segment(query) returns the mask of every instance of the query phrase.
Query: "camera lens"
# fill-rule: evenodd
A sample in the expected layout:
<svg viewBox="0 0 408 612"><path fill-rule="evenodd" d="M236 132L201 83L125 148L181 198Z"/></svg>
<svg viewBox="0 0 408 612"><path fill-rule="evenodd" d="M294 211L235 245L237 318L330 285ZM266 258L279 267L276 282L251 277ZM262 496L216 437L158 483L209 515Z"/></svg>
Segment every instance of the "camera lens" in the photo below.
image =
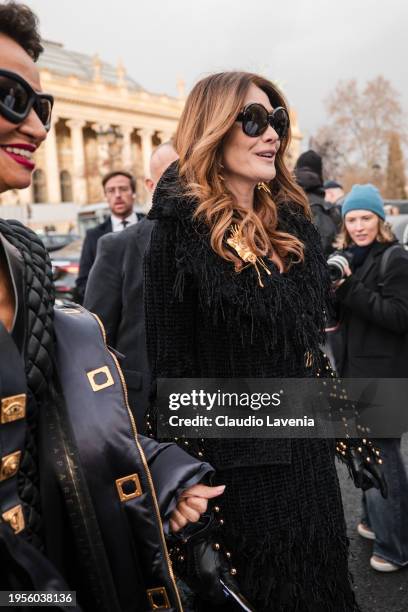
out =
<svg viewBox="0 0 408 612"><path fill-rule="evenodd" d="M336 282L342 279L345 275L345 269L349 266L349 262L347 258L343 255L335 253L328 259L327 264L328 262L329 272L330 278L332 282Z"/></svg>

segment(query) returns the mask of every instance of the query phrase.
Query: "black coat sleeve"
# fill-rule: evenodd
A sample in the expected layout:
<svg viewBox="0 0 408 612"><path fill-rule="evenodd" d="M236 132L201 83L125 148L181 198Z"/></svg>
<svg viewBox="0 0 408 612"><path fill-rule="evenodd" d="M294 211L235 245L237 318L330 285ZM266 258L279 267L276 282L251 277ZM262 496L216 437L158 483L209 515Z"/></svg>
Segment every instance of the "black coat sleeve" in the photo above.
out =
<svg viewBox="0 0 408 612"><path fill-rule="evenodd" d="M152 476L165 532L169 534L169 520L172 513L182 492L196 484L200 483L209 485L214 471L210 464L198 460L188 454L174 443L160 443L153 439L139 435L139 440L147 460L150 472Z"/></svg>
<svg viewBox="0 0 408 612"><path fill-rule="evenodd" d="M123 276L122 272L125 242L121 232L117 234L110 233L100 238L98 242L95 261L90 272L86 286L84 301L85 308L94 313L101 319L106 331L108 344L115 347L117 343L117 335L122 309L122 288Z"/></svg>
<svg viewBox="0 0 408 612"><path fill-rule="evenodd" d="M177 258L180 236L179 227L175 219L158 221L152 232L150 247L146 254L144 263L145 285L145 311L148 357L153 379L162 378L195 377L194 336L195 290L192 276L178 267Z"/></svg>
<svg viewBox="0 0 408 612"><path fill-rule="evenodd" d="M337 299L360 317L369 321L392 332L404 334L408 331L408 259L404 257L393 257L389 264L384 280L384 285L381 293L366 287L362 281L352 275L337 289L336 294Z"/></svg>
<svg viewBox="0 0 408 612"><path fill-rule="evenodd" d="M96 251L97 238L93 234L93 230L88 230L86 234L81 253L78 276L76 280L76 297L78 302L82 304L83 303L88 276L94 262Z"/></svg>

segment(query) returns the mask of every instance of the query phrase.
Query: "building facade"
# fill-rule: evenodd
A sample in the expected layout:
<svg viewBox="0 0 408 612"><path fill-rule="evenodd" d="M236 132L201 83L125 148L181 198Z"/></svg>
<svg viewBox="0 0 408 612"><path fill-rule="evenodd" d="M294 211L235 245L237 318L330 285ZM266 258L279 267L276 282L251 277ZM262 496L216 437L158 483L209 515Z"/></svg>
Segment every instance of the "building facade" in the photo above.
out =
<svg viewBox="0 0 408 612"><path fill-rule="evenodd" d="M38 230L44 223L44 215L49 214L49 224L60 226L62 208L57 207L62 203L72 204L73 211L82 205L103 201L101 177L109 171L120 168L131 172L137 177L137 203L147 206L148 198L144 185L144 178L149 175L149 159L155 146L170 139L175 131L185 100L183 82L178 83L179 98L147 92L128 75L122 62L115 67L98 58L67 50L62 44L44 41L44 51L38 63L43 90L53 94L55 98L52 127L44 144L35 154L36 167L31 188L17 192L4 194L0 200L2 204L25 207L24 220ZM301 139L294 111L291 112L293 142L287 158L290 165L297 158ZM75 212L63 215L63 226L66 222ZM39 218L37 213L41 207L42 213Z"/></svg>
<svg viewBox="0 0 408 612"><path fill-rule="evenodd" d="M98 56L93 57L66 50L61 44L45 41L43 53L38 63L43 90L52 93L55 98L52 127L44 144L35 154L36 168L31 187L19 193L9 193L3 197L2 203L7 204L33 205L37 203L57 204L68 202L80 205L102 201L101 177L111 170L121 168L136 174L139 204L146 201L143 179L149 172L149 160L153 148L173 135L184 104L183 86L180 82L180 97L176 98L147 92L127 74L123 65L119 63L116 68L100 60Z"/></svg>

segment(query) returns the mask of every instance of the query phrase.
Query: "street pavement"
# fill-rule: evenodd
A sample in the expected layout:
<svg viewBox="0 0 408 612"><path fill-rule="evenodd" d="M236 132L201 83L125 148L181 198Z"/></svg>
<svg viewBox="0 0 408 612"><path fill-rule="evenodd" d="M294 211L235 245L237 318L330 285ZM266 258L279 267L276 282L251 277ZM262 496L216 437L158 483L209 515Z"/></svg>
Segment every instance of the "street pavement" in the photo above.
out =
<svg viewBox="0 0 408 612"><path fill-rule="evenodd" d="M389 574L384 574L371 569L369 562L373 543L359 536L355 530L360 518L360 503L361 493L354 486L348 475L347 468L337 462L338 471L343 499L343 503L350 541L350 570L354 579L354 584L357 600L363 612L408 612L408 568ZM408 436L405 436L403 442L403 453L408 470Z"/></svg>

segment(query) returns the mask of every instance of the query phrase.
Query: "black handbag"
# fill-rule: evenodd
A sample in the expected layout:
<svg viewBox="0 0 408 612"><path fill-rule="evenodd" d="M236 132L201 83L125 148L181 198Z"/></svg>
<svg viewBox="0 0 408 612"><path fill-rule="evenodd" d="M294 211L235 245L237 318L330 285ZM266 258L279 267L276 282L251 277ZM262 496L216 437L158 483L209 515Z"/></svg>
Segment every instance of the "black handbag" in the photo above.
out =
<svg viewBox="0 0 408 612"><path fill-rule="evenodd" d="M180 533L170 537L171 555L176 571L195 594L209 606L221 606L228 604L231 610L239 610L247 612L255 612L255 609L240 592L235 575L236 571L229 562L229 553L225 553L217 537L220 528L217 523L212 512L208 512L201 516L197 523L189 523Z"/></svg>

